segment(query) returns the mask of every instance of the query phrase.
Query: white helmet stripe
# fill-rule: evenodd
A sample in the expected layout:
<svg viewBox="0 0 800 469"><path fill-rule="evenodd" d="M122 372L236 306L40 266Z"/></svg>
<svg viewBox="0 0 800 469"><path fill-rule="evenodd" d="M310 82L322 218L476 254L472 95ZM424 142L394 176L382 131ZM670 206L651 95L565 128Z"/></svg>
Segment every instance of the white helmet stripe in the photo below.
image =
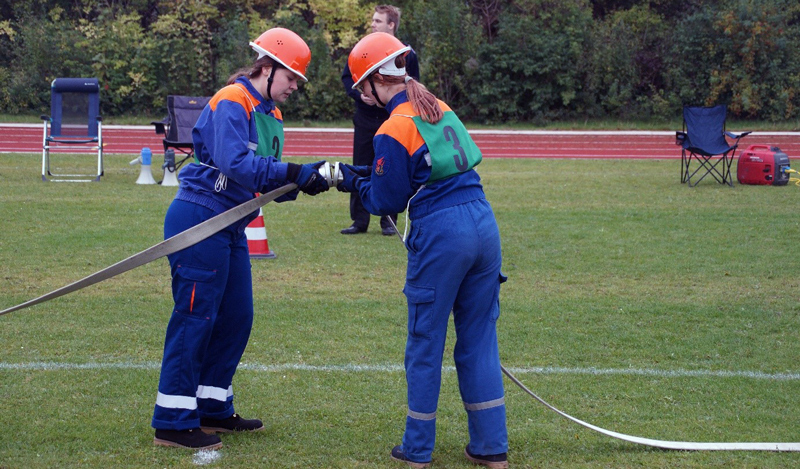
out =
<svg viewBox="0 0 800 469"><path fill-rule="evenodd" d="M379 72L383 75L390 76L403 76L407 73L405 67L401 68L396 67L394 60L390 60L383 65L379 68Z"/></svg>

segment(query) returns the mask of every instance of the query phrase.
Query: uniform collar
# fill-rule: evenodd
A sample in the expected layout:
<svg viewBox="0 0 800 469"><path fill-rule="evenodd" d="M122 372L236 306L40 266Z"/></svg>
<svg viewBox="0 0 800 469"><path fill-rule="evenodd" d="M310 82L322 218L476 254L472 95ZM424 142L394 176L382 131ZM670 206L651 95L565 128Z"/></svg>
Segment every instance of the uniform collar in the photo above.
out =
<svg viewBox="0 0 800 469"><path fill-rule="evenodd" d="M404 90L394 95L389 101L385 109L391 114L396 107L403 103L408 102L407 92Z"/></svg>
<svg viewBox="0 0 800 469"><path fill-rule="evenodd" d="M256 107L262 106L260 107L266 114L276 108L274 101L270 99L264 99L260 93L254 87L248 78L243 76L238 78L234 81L244 86L252 96L257 100Z"/></svg>

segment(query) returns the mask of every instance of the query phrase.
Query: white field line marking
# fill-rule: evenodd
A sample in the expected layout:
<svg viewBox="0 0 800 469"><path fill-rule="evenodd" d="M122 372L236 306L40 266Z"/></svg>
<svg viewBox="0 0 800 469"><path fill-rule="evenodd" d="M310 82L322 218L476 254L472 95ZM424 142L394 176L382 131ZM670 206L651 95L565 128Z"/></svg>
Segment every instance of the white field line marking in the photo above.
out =
<svg viewBox="0 0 800 469"><path fill-rule="evenodd" d="M688 377L741 378L776 381L800 381L800 373L768 373L756 371L668 370L630 368L561 367L507 367L513 374L576 375L623 375L674 378ZM266 365L247 363L241 363L238 368L244 370L273 373L292 371L332 372L349 373L397 373L405 371L403 366L398 364L373 365L359 364L327 365L292 364ZM28 363L0 363L0 370L17 371L95 370L110 369L132 369L155 370L161 369L159 362L100 362L78 363L54 362L30 362ZM454 366L443 366L443 372L456 372Z"/></svg>

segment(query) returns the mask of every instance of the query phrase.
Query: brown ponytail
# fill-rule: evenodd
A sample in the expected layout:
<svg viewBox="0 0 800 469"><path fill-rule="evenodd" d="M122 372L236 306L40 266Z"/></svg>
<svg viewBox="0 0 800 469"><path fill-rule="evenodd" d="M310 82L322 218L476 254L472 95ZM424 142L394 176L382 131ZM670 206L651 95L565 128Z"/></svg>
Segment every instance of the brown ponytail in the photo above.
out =
<svg viewBox="0 0 800 469"><path fill-rule="evenodd" d="M226 85L230 85L234 83L237 78L245 76L250 79L260 76L263 68L270 68L270 69L276 65L275 61L271 57L265 56L255 61L255 63L250 66L242 68L238 70L228 78Z"/></svg>
<svg viewBox="0 0 800 469"><path fill-rule="evenodd" d="M443 112L436 97L422 84L411 77L407 77L410 79L406 82L407 88L407 96L415 112L421 117L423 121L434 124L438 123L443 118Z"/></svg>
<svg viewBox="0 0 800 469"><path fill-rule="evenodd" d="M438 123L443 118L443 112L435 95L428 90L423 84L409 76L402 77L381 75L379 72L375 74L385 85L395 85L405 82L407 90L408 99L414 110L422 119L423 121L434 124ZM395 60L395 66L399 68L405 67L405 56L398 56Z"/></svg>

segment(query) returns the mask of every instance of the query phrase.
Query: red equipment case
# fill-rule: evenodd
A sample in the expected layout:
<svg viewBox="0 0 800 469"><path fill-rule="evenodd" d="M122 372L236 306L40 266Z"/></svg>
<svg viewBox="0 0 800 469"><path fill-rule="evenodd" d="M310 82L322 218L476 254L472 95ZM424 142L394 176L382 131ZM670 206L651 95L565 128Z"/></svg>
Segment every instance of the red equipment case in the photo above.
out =
<svg viewBox="0 0 800 469"><path fill-rule="evenodd" d="M790 164L788 156L777 147L765 145L752 145L740 154L737 167L737 178L740 184L763 185L774 185L779 186L788 184L789 178L789 174L785 170L789 168Z"/></svg>

